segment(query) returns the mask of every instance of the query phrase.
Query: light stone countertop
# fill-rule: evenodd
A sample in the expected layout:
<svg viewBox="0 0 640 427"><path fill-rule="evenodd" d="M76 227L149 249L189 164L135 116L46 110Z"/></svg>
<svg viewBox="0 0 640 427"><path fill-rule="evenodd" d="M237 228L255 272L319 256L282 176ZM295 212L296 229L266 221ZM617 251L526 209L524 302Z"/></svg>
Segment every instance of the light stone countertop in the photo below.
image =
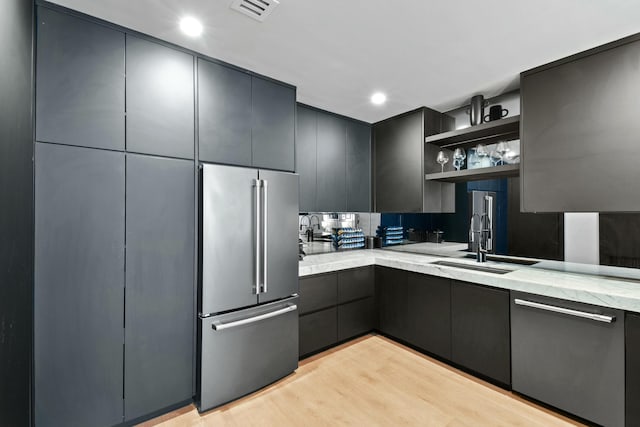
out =
<svg viewBox="0 0 640 427"><path fill-rule="evenodd" d="M371 265L383 266L506 289L519 291L573 301L626 310L640 313L640 270L625 268L586 265L554 261L543 261L533 266L510 264L488 261L482 265L511 270L508 274L498 274L432 264L435 261L444 260L471 265L477 265L476 260L448 256L428 255L376 249L306 256L304 260L299 262L299 277Z"/></svg>

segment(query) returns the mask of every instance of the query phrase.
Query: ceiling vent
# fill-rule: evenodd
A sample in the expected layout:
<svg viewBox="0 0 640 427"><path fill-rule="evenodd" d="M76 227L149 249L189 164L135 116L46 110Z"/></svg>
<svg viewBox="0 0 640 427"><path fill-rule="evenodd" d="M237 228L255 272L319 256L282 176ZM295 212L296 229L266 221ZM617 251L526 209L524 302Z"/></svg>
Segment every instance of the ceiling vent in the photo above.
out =
<svg viewBox="0 0 640 427"><path fill-rule="evenodd" d="M256 20L262 22L268 17L280 2L277 0L233 0L230 6L231 8Z"/></svg>

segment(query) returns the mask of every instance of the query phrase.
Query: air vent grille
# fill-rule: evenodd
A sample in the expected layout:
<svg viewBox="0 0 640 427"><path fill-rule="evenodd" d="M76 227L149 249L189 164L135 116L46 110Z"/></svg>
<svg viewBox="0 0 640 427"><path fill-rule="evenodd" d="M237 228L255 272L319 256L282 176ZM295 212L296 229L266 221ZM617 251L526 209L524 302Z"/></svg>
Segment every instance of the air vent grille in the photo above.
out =
<svg viewBox="0 0 640 427"><path fill-rule="evenodd" d="M263 22L272 12L279 3L279 0L233 0L230 5L231 8L252 18L258 21Z"/></svg>

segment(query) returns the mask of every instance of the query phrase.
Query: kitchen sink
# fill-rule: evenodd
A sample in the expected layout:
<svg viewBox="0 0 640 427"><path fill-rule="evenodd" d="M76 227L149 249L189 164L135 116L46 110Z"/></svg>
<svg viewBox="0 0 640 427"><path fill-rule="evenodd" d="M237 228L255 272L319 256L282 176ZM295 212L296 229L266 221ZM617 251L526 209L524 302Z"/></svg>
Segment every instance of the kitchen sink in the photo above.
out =
<svg viewBox="0 0 640 427"><path fill-rule="evenodd" d="M512 270L504 269L493 267L481 265L476 265L463 263L459 263L450 261L442 260L431 262L431 264L459 268L464 269L484 272L496 274L504 274L512 272Z"/></svg>
<svg viewBox="0 0 640 427"><path fill-rule="evenodd" d="M486 258L489 261L499 262L530 266L539 263L539 261L505 257L493 255L487 255ZM476 254L474 253L465 254L465 258L476 259Z"/></svg>

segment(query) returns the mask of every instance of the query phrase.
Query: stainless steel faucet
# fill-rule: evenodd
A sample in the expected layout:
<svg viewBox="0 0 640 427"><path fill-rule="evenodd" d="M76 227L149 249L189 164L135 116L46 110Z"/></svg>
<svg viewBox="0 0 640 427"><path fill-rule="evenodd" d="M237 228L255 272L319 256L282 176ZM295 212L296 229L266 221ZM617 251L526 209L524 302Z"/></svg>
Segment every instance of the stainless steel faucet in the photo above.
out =
<svg viewBox="0 0 640 427"><path fill-rule="evenodd" d="M485 196L484 203L484 212L480 215L476 213L472 214L470 222L469 237L471 242L476 243L476 262L486 262L487 253L492 250L491 245L492 240L491 231L492 227L491 222L492 198L489 196ZM476 228L474 225L474 219L477 219L479 224ZM477 243L476 240L476 234L477 236Z"/></svg>

